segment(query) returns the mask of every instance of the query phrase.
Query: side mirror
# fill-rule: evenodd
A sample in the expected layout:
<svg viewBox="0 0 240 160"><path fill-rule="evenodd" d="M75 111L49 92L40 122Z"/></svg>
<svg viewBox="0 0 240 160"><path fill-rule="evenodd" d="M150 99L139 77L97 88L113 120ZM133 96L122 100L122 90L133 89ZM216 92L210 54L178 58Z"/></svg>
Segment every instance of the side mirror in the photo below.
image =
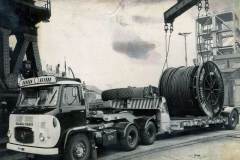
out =
<svg viewBox="0 0 240 160"><path fill-rule="evenodd" d="M2 106L7 105L7 102L5 101L1 101L0 104Z"/></svg>
<svg viewBox="0 0 240 160"><path fill-rule="evenodd" d="M85 100L83 99L81 99L81 105L85 105Z"/></svg>
<svg viewBox="0 0 240 160"><path fill-rule="evenodd" d="M6 107L7 106L7 102L5 101L1 101L0 104L0 108Z"/></svg>

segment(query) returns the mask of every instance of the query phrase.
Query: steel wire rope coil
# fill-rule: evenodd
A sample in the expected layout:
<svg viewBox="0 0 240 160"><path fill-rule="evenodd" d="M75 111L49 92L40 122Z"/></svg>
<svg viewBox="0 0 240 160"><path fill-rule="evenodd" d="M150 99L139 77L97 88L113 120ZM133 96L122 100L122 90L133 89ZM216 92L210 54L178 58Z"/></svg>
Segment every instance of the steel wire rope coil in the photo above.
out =
<svg viewBox="0 0 240 160"><path fill-rule="evenodd" d="M199 66L182 67L174 68L169 68L164 71L160 79L159 84L159 90L160 96L164 96L166 98L169 111L171 116L206 116L213 117L217 115L221 112L223 105L224 93L224 89L223 80L220 71L214 62L209 61Z"/></svg>

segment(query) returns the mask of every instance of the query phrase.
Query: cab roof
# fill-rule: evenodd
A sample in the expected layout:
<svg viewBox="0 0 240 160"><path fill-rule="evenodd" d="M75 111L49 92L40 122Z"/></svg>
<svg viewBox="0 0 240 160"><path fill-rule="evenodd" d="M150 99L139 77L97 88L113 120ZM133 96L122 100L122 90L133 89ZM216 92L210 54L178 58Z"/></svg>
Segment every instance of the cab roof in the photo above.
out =
<svg viewBox="0 0 240 160"><path fill-rule="evenodd" d="M40 77L36 77L25 79L20 81L19 85L21 88L32 87L42 86L51 85L57 85L72 84L76 84L80 85L81 84L81 80L76 78L67 78L63 77L47 76L42 76Z"/></svg>

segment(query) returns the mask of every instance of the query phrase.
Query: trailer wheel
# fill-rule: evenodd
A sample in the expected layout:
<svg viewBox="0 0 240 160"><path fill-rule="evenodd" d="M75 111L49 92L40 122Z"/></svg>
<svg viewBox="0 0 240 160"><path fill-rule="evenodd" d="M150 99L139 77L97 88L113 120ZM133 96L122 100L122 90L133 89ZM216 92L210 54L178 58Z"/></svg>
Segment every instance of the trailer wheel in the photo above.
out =
<svg viewBox="0 0 240 160"><path fill-rule="evenodd" d="M83 134L77 134L77 135L72 136L68 143L66 147L66 148L65 152L64 157L65 160L88 160L88 159L90 156L90 145L89 140L87 136Z"/></svg>
<svg viewBox="0 0 240 160"><path fill-rule="evenodd" d="M239 116L238 111L234 109L235 110L231 110L233 111L229 114L228 119L228 123L225 127L228 129L232 130L235 129L239 121Z"/></svg>
<svg viewBox="0 0 240 160"><path fill-rule="evenodd" d="M137 147L139 138L138 130L137 129L134 125L131 125L127 127L126 133L124 137L120 140L121 145L124 150L129 151L133 150Z"/></svg>
<svg viewBox="0 0 240 160"><path fill-rule="evenodd" d="M145 128L142 133L142 143L145 145L150 145L154 143L156 136L156 128L153 122L151 121L150 121Z"/></svg>

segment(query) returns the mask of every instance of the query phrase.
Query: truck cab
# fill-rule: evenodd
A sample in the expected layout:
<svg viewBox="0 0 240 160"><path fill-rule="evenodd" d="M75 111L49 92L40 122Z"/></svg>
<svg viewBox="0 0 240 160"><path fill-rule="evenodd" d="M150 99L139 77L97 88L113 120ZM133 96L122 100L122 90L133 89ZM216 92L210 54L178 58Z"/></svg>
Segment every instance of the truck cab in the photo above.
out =
<svg viewBox="0 0 240 160"><path fill-rule="evenodd" d="M31 78L21 81L19 85L21 89L16 107L10 116L9 129L8 133L9 141L7 148L23 152L47 155L58 154L59 150L56 146L61 145L60 139L68 128L86 123L85 104L83 94L83 90L81 82L79 79L72 79L49 76L42 76L44 77Z"/></svg>

